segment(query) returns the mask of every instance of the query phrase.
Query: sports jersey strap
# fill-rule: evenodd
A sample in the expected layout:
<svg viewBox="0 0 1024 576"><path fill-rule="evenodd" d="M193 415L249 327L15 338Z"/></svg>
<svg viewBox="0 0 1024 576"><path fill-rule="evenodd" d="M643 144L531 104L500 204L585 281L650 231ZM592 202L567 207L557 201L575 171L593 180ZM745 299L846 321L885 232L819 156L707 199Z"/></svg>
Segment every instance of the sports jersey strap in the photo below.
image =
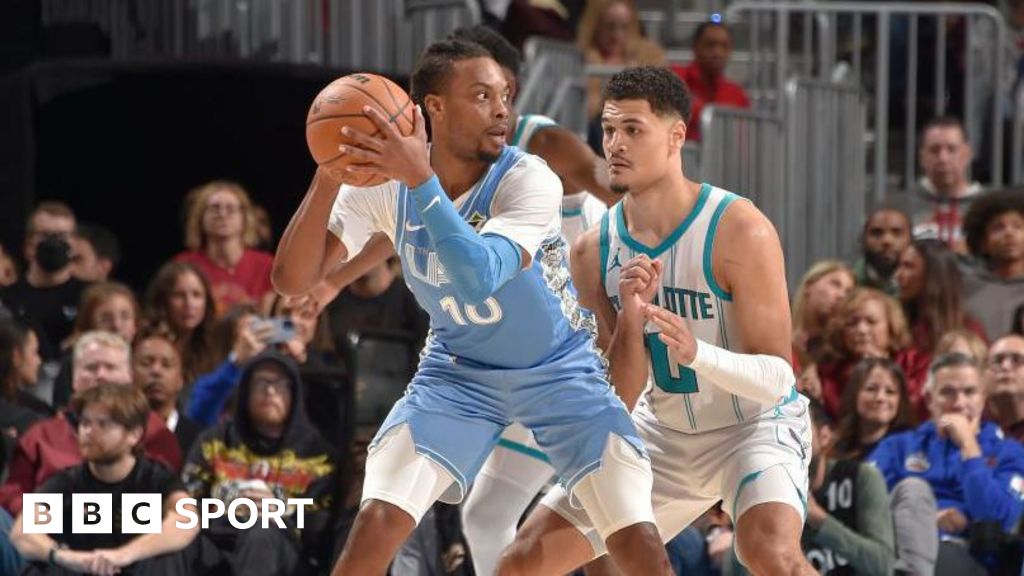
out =
<svg viewBox="0 0 1024 576"><path fill-rule="evenodd" d="M600 251L601 281L602 287L606 285L609 250L610 243L609 232L609 214L614 210L621 208L621 203L615 205L612 209L607 211L602 215L600 223L599 241Z"/></svg>

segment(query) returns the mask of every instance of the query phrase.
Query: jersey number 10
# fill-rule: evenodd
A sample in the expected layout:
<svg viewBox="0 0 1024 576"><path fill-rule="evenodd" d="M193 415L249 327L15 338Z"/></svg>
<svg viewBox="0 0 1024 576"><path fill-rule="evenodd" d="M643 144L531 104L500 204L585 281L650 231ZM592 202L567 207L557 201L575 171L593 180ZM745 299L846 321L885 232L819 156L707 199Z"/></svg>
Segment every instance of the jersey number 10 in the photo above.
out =
<svg viewBox="0 0 1024 576"><path fill-rule="evenodd" d="M699 393L696 374L692 369L682 366L671 360L667 347L658 337L658 333L646 334L646 341L649 351L656 385L667 393Z"/></svg>
<svg viewBox="0 0 1024 576"><path fill-rule="evenodd" d="M464 326L468 325L467 320L474 325L490 325L499 322L502 318L503 313L497 301L492 297L487 298L482 305L486 307L486 313L482 314L476 305L472 305L468 304L460 306L454 296L446 296L440 300L440 305L452 318L455 323L460 326Z"/></svg>

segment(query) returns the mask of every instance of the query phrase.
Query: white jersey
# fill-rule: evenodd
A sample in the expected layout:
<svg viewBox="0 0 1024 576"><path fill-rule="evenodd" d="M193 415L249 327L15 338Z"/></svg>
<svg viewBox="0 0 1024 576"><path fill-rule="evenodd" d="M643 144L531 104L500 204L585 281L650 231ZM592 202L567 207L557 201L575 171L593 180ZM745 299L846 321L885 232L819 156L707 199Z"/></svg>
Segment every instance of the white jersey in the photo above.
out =
<svg viewBox="0 0 1024 576"><path fill-rule="evenodd" d="M655 297L654 303L682 317L696 338L722 348L740 352L743 347L737 332L731 295L718 286L712 274L712 251L717 228L725 209L739 196L704 183L691 212L671 235L655 248L644 246L628 235L622 201L612 207L601 221L600 250L603 267L602 277L606 292L616 310L621 310L618 282L622 266L631 258L642 253L663 262L662 289ZM666 348L648 324L645 342L650 361L648 382L633 415L685 433L700 433L735 425L756 418L774 407L738 396L724 390L687 368L670 362Z"/></svg>
<svg viewBox="0 0 1024 576"><path fill-rule="evenodd" d="M602 215L606 212L607 208L602 201L585 191L569 195L563 195L561 212L562 220L562 232L569 246L573 245L578 237L598 223ZM516 146L529 153L529 144L533 136L539 131L546 128L559 126L554 120L546 116L537 114L526 114L518 116L511 145Z"/></svg>

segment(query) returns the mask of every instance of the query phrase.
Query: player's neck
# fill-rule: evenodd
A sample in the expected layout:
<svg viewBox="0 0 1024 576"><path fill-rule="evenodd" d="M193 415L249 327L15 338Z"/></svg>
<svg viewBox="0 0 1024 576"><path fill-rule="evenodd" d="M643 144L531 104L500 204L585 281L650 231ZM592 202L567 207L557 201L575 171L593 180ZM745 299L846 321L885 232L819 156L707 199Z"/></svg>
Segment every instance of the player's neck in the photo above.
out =
<svg viewBox="0 0 1024 576"><path fill-rule="evenodd" d="M431 165L437 176L442 187L450 198L454 200L469 190L483 176L487 169L488 163L482 160L461 158L435 143L431 148Z"/></svg>
<svg viewBox="0 0 1024 576"><path fill-rule="evenodd" d="M209 236L206 241L205 253L213 262L222 267L229 268L234 267L240 261L244 254L245 247L240 237L234 236L217 237Z"/></svg>
<svg viewBox="0 0 1024 576"><path fill-rule="evenodd" d="M682 172L674 171L644 190L636 193L630 192L623 206L628 227L631 233L639 231L646 231L646 241L663 240L673 233L695 206L700 190L700 184L686 179Z"/></svg>

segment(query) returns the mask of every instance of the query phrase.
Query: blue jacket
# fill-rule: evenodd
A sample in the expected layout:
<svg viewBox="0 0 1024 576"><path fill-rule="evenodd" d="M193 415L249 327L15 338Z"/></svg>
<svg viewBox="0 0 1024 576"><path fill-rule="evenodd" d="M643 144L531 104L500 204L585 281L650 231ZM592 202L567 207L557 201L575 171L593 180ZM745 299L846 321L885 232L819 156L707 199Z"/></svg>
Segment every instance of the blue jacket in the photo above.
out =
<svg viewBox="0 0 1024 576"><path fill-rule="evenodd" d="M983 456L962 461L960 450L946 438L939 436L934 422L930 421L913 430L893 435L881 441L868 460L875 464L882 473L890 490L900 481L909 477L918 477L928 482L935 494L939 510L955 507L971 521L999 521L1007 533L1014 529L1024 508L1024 447L1015 440L1005 438L998 426L990 422L983 422L978 440Z"/></svg>

